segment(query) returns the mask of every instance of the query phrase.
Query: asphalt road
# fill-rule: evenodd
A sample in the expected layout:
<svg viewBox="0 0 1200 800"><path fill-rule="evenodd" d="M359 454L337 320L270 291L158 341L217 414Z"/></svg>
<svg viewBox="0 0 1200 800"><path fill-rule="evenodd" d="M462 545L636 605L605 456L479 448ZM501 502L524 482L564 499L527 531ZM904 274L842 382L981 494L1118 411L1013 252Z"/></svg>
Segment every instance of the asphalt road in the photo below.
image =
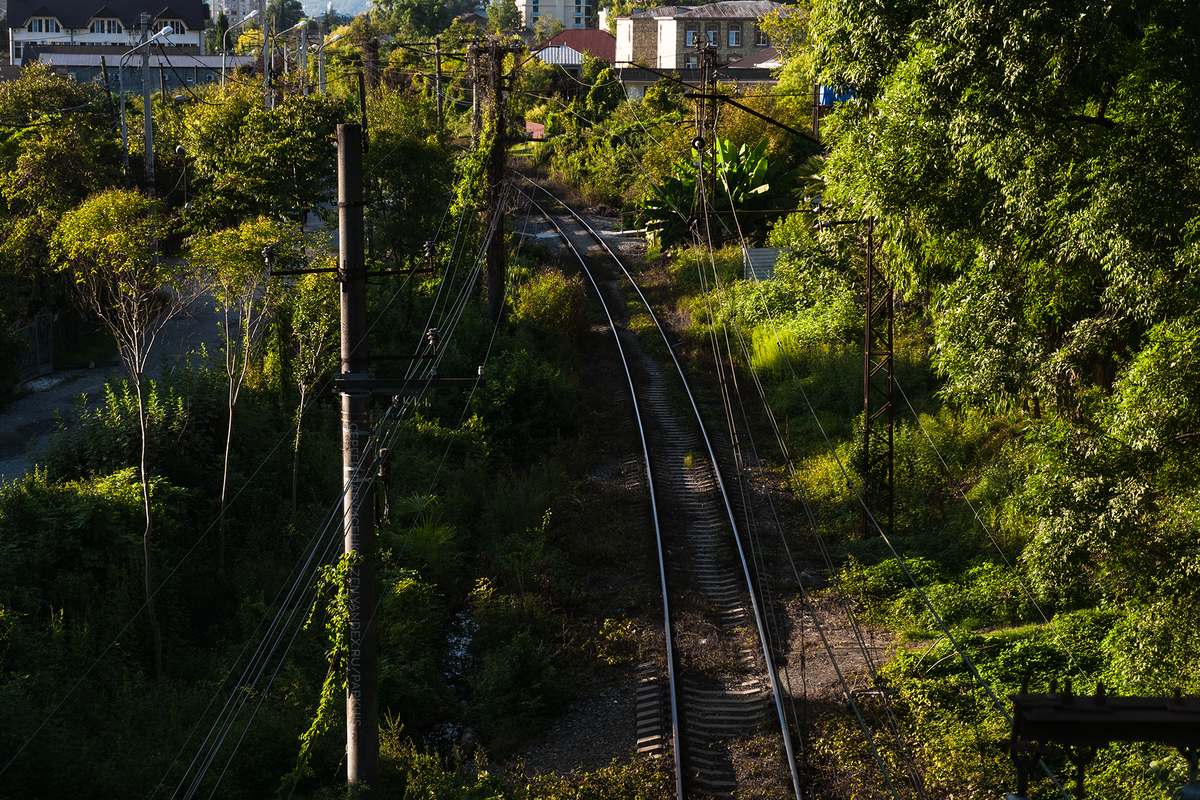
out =
<svg viewBox="0 0 1200 800"><path fill-rule="evenodd" d="M34 380L27 385L31 393L12 404L0 417L0 479L12 481L31 470L59 427L60 421L69 426L77 422L76 401L81 394L86 394L89 407L96 405L103 399L103 387L109 378L123 379L127 374L122 366L91 369L61 370ZM152 351L147 372L151 378L160 377L164 364L174 364L199 352L202 344L212 353L219 353L218 315L210 299L202 298L189 311L169 322Z"/></svg>

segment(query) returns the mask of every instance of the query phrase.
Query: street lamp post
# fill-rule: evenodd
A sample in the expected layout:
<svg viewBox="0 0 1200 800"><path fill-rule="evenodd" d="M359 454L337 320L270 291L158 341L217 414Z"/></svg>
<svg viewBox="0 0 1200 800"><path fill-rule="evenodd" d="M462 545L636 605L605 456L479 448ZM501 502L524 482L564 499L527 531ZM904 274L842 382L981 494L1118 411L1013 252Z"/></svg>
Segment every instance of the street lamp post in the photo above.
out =
<svg viewBox="0 0 1200 800"><path fill-rule="evenodd" d="M281 32L276 33L274 38L279 38L292 31L305 29L308 24L308 19L301 21L292 27ZM270 90L268 77L265 81L264 89L266 93L265 101L268 109L273 108L273 94ZM285 42L284 61L284 71L286 74L286 44ZM273 52L273 47L267 46L267 53Z"/></svg>
<svg viewBox="0 0 1200 800"><path fill-rule="evenodd" d="M256 8L247 14L242 20L227 28L222 38L222 80L221 84L222 94L225 92L226 73L226 63L227 39L229 32L236 28L241 26L248 22L259 13Z"/></svg>
<svg viewBox="0 0 1200 800"><path fill-rule="evenodd" d="M324 94L326 90L325 75L324 49L327 44L331 44L342 36L340 34L336 34L327 41L323 39L318 49L318 75L319 93Z"/></svg>

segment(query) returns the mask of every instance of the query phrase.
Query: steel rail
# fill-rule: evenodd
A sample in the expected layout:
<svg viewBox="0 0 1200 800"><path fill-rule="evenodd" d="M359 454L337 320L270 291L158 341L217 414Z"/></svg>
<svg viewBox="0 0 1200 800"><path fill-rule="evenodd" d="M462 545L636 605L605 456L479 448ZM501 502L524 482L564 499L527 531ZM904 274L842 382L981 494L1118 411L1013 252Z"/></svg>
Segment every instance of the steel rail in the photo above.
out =
<svg viewBox="0 0 1200 800"><path fill-rule="evenodd" d="M733 533L750 598L783 738L794 789L797 800L802 800L800 778L783 703L782 694L771 655L763 618L733 509L714 449L705 427L696 401L681 365L651 305L623 262L596 231L577 213L547 189L526 176L520 176L543 192L575 218L601 246L621 270L645 307L655 327L658 331L675 366L689 402L699 424L701 434L710 459L715 477ZM567 239L553 218L543 212L563 237ZM680 746L676 731L677 771ZM569 246L583 264L583 260L568 241ZM676 700L672 694L673 707Z"/></svg>
<svg viewBox="0 0 1200 800"><path fill-rule="evenodd" d="M549 213L530 196L530 201L555 229L577 259L595 289L601 306L612 330L628 383L645 463L660 572L660 579L664 612L669 688L677 794L677 800L684 800L682 773L682 750L679 729L675 659L669 609L669 599L666 580L665 551L659 518L655 488L648 446L648 437L645 430L629 363L616 326L603 295L601 287L570 239Z"/></svg>

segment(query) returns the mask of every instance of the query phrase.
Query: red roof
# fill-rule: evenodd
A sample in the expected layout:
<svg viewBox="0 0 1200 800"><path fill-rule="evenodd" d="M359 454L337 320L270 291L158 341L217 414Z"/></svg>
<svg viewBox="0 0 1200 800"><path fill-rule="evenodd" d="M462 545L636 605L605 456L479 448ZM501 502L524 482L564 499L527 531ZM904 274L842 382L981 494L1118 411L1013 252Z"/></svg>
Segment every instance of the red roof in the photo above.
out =
<svg viewBox="0 0 1200 800"><path fill-rule="evenodd" d="M540 45L536 50L549 45L566 45L579 52L586 52L611 64L615 61L615 37L606 31L593 29L574 29L563 31Z"/></svg>

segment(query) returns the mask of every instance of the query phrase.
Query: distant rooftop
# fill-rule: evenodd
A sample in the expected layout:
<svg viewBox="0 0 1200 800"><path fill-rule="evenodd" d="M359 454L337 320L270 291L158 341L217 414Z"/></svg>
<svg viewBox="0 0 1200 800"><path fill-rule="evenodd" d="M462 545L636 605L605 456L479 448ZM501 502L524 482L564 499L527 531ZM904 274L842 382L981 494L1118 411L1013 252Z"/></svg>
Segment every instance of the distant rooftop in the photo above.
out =
<svg viewBox="0 0 1200 800"><path fill-rule="evenodd" d="M585 52L610 64L615 61L616 53L616 40L614 36L603 30L586 29L564 30L541 45L535 51L544 47L559 45L565 45L579 52Z"/></svg>
<svg viewBox="0 0 1200 800"><path fill-rule="evenodd" d="M710 3L698 6L663 6L650 9L633 11L629 16L633 18L674 18L691 19L710 18L755 19L760 18L778 9L787 8L784 4L767 0L729 0L725 2Z"/></svg>
<svg viewBox="0 0 1200 800"><path fill-rule="evenodd" d="M549 45L537 49L533 52L543 63L567 67L580 67L584 58L584 54L567 45Z"/></svg>
<svg viewBox="0 0 1200 800"><path fill-rule="evenodd" d="M727 68L740 69L759 67L770 68L780 68L783 64L783 60L774 46L769 46L745 58L729 63Z"/></svg>

